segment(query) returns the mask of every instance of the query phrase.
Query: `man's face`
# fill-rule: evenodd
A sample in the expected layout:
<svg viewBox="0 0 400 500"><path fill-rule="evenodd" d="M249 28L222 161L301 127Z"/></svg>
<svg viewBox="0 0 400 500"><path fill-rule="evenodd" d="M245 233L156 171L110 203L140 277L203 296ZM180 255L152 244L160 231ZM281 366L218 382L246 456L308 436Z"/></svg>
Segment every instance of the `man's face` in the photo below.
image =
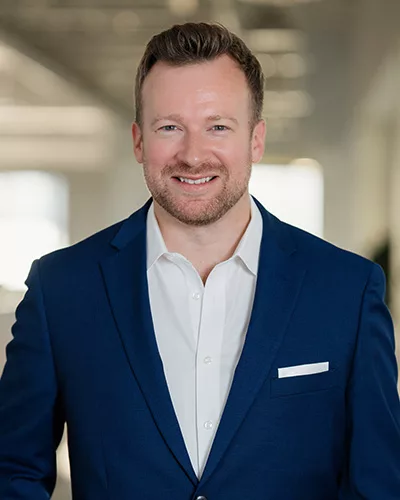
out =
<svg viewBox="0 0 400 500"><path fill-rule="evenodd" d="M155 202L171 215L185 224L201 226L217 221L247 195L252 162L259 161L263 153L265 133L265 125L262 120L251 130L251 115L250 94L244 74L229 56L223 56L213 61L179 67L174 67L162 62L156 63L145 80L142 91L142 126L133 125L135 155L139 163L143 163L145 180Z"/></svg>

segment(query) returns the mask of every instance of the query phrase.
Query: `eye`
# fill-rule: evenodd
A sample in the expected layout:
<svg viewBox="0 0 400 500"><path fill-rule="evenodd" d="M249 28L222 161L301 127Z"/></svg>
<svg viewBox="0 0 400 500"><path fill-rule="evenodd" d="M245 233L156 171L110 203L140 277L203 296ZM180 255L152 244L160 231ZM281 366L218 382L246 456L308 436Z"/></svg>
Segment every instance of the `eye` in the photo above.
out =
<svg viewBox="0 0 400 500"><path fill-rule="evenodd" d="M229 130L229 127L228 127L224 125L214 125L212 128L213 130L218 131L224 131Z"/></svg>
<svg viewBox="0 0 400 500"><path fill-rule="evenodd" d="M161 131L168 132L177 130L177 126L175 125L166 125L161 127L157 130Z"/></svg>

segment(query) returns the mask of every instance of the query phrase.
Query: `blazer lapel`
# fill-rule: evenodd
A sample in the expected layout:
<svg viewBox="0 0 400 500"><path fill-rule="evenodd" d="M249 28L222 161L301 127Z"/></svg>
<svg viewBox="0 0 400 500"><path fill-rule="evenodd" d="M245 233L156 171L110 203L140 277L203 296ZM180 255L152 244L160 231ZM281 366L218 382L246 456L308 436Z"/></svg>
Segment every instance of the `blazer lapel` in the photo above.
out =
<svg viewBox="0 0 400 500"><path fill-rule="evenodd" d="M101 267L111 306L117 326L130 366L139 385L157 426L171 451L193 484L197 485L198 481L190 461L173 407L169 393L154 333L149 300L146 267L146 219L147 211L149 202L126 221L113 241L113 245L118 251L113 255L102 262Z"/></svg>
<svg viewBox="0 0 400 500"><path fill-rule="evenodd" d="M202 478L201 483L205 482L214 471L247 413L269 372L282 340L298 297L305 272L296 262L294 245L287 235L280 232L286 227L265 210L256 200L263 217L263 235L261 244L259 265L254 304L243 350L236 369L230 392L227 401Z"/></svg>

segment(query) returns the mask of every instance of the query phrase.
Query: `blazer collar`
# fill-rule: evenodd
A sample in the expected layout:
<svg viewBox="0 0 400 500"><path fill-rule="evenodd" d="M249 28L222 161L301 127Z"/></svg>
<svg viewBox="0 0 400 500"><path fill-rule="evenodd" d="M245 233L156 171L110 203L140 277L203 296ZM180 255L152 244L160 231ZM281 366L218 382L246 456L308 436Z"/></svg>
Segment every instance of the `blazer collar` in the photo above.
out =
<svg viewBox="0 0 400 500"><path fill-rule="evenodd" d="M110 243L116 250L121 250L133 240L134 240L139 233L145 228L146 224L146 219L148 210L152 202L152 198L150 198L140 209L133 213L130 217L123 221L118 231L111 241Z"/></svg>

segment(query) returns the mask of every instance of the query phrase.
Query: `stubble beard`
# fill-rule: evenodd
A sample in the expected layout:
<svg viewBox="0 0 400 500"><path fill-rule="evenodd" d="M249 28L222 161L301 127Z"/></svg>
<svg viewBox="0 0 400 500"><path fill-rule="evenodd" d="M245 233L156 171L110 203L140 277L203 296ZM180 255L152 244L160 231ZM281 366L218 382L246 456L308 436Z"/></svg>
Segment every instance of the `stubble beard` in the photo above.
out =
<svg viewBox="0 0 400 500"><path fill-rule="evenodd" d="M190 166L183 162L172 165L166 165L163 169L158 179L153 178L149 173L146 162L143 163L145 181L150 192L154 200L170 215L186 225L195 226L205 226L213 223L221 219L230 209L234 207L247 191L251 172L251 159L249 158L244 177L238 180L233 183L229 183L229 169L223 164L218 164L204 163L196 168ZM213 198L209 200L203 200L201 196L197 197L180 198L179 201L168 186L168 183L172 176L178 176L185 177L185 175L199 176L206 175L211 172L215 174L220 178L216 181L224 183L221 191Z"/></svg>

